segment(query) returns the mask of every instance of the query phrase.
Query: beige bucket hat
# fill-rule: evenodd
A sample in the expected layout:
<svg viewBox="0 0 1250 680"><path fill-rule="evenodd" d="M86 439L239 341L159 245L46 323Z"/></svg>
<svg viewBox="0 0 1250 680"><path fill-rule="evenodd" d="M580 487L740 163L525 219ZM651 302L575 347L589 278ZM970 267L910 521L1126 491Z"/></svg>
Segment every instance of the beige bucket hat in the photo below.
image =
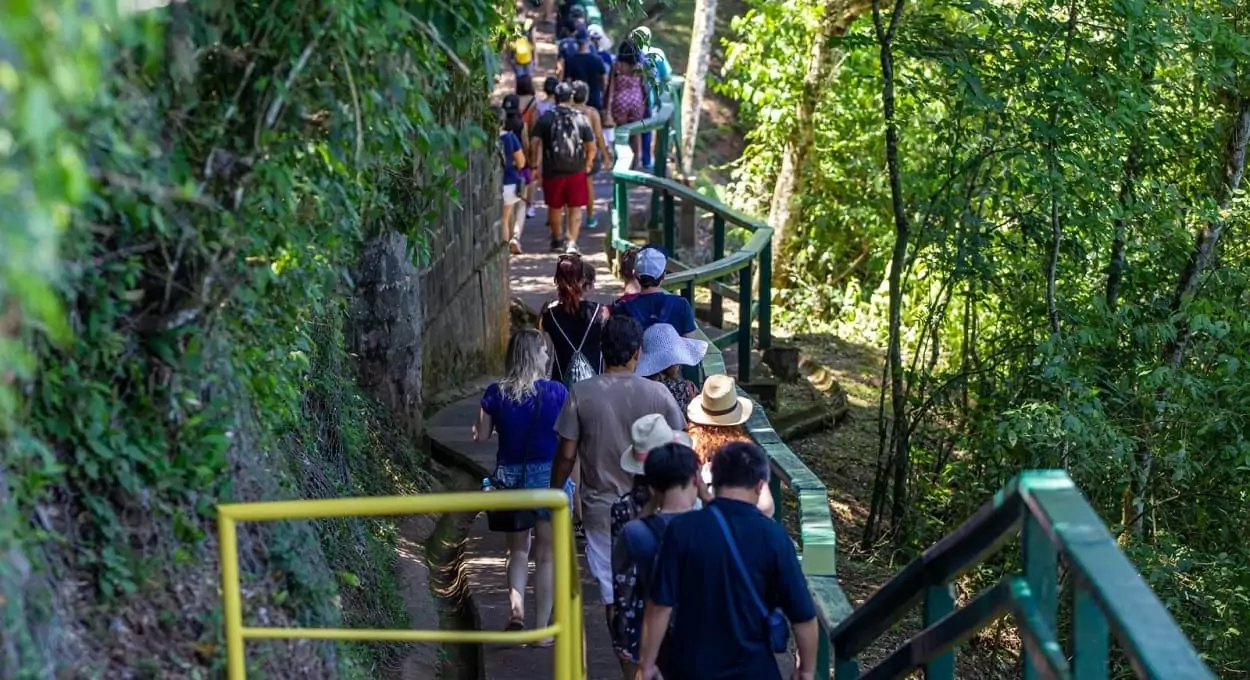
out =
<svg viewBox="0 0 1250 680"><path fill-rule="evenodd" d="M718 374L707 377L699 396L688 405L687 416L690 421L701 425L714 426L736 426L745 423L751 416L753 409L753 402L749 399L738 395L735 380L729 376Z"/></svg>
<svg viewBox="0 0 1250 680"><path fill-rule="evenodd" d="M621 458L621 468L632 475L643 475L645 461L649 451L669 443L679 443L689 447L693 443L689 435L683 431L673 431L662 414L649 414L638 419L631 425L631 437L632 445L623 452Z"/></svg>

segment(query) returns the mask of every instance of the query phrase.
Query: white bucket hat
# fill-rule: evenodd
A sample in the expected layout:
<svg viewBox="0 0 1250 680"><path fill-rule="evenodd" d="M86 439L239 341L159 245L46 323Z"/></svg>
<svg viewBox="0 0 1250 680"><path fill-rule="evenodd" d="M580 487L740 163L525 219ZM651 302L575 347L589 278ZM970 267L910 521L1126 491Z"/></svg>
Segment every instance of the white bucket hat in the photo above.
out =
<svg viewBox="0 0 1250 680"><path fill-rule="evenodd" d="M693 445L690 436L682 431L673 431L662 414L649 414L638 419L631 425L631 437L632 445L623 452L621 458L621 468L632 475L644 475L644 464L649 451L669 443L679 443L689 447Z"/></svg>
<svg viewBox="0 0 1250 680"><path fill-rule="evenodd" d="M707 352L707 342L698 339L682 337L671 324L658 323L647 328L643 337L640 357L636 367L635 373L642 376L650 376L661 372L674 365L695 366L701 362Z"/></svg>
<svg viewBox="0 0 1250 680"><path fill-rule="evenodd" d="M700 425L715 426L736 426L745 423L751 416L753 409L753 403L749 398L738 396L735 379L722 374L708 376L698 397L691 402L687 408L687 416L690 421Z"/></svg>

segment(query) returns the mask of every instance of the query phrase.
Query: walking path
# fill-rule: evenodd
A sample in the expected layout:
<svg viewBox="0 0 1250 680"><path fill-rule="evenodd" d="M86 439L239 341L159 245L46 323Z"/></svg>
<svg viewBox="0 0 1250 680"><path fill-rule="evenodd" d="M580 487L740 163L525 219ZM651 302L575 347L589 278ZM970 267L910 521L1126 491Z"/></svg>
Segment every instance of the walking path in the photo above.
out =
<svg viewBox="0 0 1250 680"><path fill-rule="evenodd" d="M504 566L506 551L503 534L489 532L483 513L475 521L465 546L463 577L467 579L469 590L478 615L478 627L483 630L502 630L510 618ZM481 397L480 393L446 406L427 422L427 431L435 456L443 460L454 456L461 467L468 467L481 477L494 470L496 442L481 444L472 442L470 431ZM614 680L621 677L604 621L604 610L599 603L598 586L591 578L585 561L583 545L578 546L584 608L588 680ZM553 650L526 646L486 646L483 651L486 680L538 680L553 677ZM527 626L534 627L533 569L527 596Z"/></svg>

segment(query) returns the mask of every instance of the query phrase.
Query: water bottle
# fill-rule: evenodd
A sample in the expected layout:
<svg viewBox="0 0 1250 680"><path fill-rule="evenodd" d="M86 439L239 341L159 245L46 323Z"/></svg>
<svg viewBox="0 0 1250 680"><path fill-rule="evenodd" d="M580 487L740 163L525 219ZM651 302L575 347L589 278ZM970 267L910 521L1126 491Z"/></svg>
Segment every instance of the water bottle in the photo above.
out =
<svg viewBox="0 0 1250 680"><path fill-rule="evenodd" d="M492 491L493 489L490 478L488 477L482 479L481 486L482 491Z"/></svg>

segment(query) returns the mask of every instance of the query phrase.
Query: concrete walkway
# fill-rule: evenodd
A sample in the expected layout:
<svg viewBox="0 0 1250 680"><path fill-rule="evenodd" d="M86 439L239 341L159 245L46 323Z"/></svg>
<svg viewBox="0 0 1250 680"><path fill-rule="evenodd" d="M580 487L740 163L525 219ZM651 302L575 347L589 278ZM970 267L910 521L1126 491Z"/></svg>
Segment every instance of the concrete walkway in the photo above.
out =
<svg viewBox="0 0 1250 680"><path fill-rule="evenodd" d="M479 628L483 630L502 630L510 618L504 570L506 552L503 534L489 532L483 513L476 519L464 548L464 575L478 615ZM443 408L427 422L427 434L436 457L470 469L480 476L486 476L495 466L496 441L478 445L472 441L470 428L476 416L481 394L476 394ZM599 600L598 587L589 576L582 545L579 540L579 556L583 595L589 680L614 680L621 677L620 667L615 659ZM539 680L553 677L553 650L526 645L522 646L486 646L483 653L486 680ZM527 627L534 627L533 567L527 597Z"/></svg>

